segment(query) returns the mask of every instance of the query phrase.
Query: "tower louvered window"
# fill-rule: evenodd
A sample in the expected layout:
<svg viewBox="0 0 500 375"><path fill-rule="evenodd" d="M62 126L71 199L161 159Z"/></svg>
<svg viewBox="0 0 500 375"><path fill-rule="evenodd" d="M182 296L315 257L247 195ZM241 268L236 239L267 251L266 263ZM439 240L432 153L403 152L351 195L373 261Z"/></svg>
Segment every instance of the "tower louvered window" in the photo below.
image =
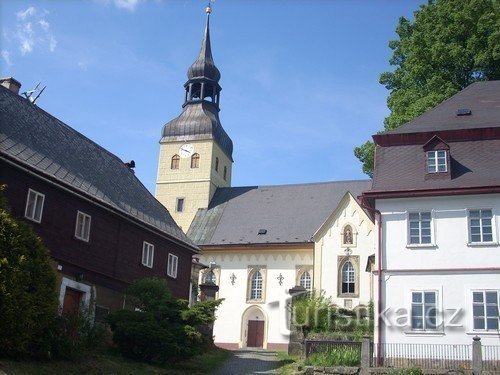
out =
<svg viewBox="0 0 500 375"><path fill-rule="evenodd" d="M171 160L171 169L179 169L180 157L180 156L176 154L176 155L173 156Z"/></svg>

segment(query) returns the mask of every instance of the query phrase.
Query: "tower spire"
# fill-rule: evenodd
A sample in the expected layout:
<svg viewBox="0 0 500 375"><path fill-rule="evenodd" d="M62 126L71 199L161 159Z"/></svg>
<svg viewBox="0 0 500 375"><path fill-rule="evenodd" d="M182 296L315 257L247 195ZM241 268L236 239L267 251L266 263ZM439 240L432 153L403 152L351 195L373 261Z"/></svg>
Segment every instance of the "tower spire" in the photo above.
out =
<svg viewBox="0 0 500 375"><path fill-rule="evenodd" d="M210 32L210 14L212 13L212 9L209 2L206 8L207 19L206 17L206 25L203 38L201 48L198 57L188 70L188 79L191 80L195 78L206 78L216 82L218 82L220 78L220 73L214 62L211 49Z"/></svg>

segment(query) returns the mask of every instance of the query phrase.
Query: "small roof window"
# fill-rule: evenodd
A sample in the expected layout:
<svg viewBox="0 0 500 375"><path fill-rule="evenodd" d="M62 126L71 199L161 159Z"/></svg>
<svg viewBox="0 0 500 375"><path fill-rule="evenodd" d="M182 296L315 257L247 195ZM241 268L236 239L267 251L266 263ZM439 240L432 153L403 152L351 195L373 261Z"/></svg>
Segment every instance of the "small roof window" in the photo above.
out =
<svg viewBox="0 0 500 375"><path fill-rule="evenodd" d="M259 229L258 233L259 235L263 235L267 234L267 229Z"/></svg>
<svg viewBox="0 0 500 375"><path fill-rule="evenodd" d="M458 109L456 113L457 116L469 116L473 113L472 112L470 109L466 108L460 108L462 109Z"/></svg>

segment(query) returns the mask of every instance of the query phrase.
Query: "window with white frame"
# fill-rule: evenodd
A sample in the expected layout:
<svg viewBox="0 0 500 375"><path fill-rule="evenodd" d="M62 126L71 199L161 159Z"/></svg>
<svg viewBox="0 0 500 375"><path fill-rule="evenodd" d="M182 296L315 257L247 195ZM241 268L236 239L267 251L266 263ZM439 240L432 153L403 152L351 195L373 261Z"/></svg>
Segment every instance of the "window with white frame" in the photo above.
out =
<svg viewBox="0 0 500 375"><path fill-rule="evenodd" d="M300 277L300 286L309 291L311 290L312 285L310 273L308 271L304 271Z"/></svg>
<svg viewBox="0 0 500 375"><path fill-rule="evenodd" d="M346 262L342 267L342 293L355 293L355 269L351 262Z"/></svg>
<svg viewBox="0 0 500 375"><path fill-rule="evenodd" d="M411 326L413 330L437 330L437 291L416 291L412 292L411 315Z"/></svg>
<svg viewBox="0 0 500 375"><path fill-rule="evenodd" d="M413 212L409 214L409 245L427 244L431 244L431 212Z"/></svg>
<svg viewBox="0 0 500 375"><path fill-rule="evenodd" d="M500 301L500 291L473 291L473 330L492 330L497 331L499 328L499 323L500 315L499 311Z"/></svg>
<svg viewBox="0 0 500 375"><path fill-rule="evenodd" d="M76 225L75 230L75 236L76 238L87 242L89 241L91 221L91 216L84 213L80 211L77 211Z"/></svg>
<svg viewBox="0 0 500 375"><path fill-rule="evenodd" d="M469 210L469 227L470 243L493 242L492 221L492 209L478 209L476 210Z"/></svg>
<svg viewBox="0 0 500 375"><path fill-rule="evenodd" d="M262 294L263 280L261 272L258 270L252 274L251 280L250 299L253 300L258 300L262 299Z"/></svg>
<svg viewBox="0 0 500 375"><path fill-rule="evenodd" d="M430 173L447 172L447 156L445 150L440 150L436 151L427 151L427 172Z"/></svg>
<svg viewBox="0 0 500 375"><path fill-rule="evenodd" d="M45 196L39 192L29 189L27 199L25 210L25 217L40 224L42 217Z"/></svg>
<svg viewBox="0 0 500 375"><path fill-rule="evenodd" d="M153 267L154 249L154 245L145 241L143 243L142 261L142 265L151 268Z"/></svg>
<svg viewBox="0 0 500 375"><path fill-rule="evenodd" d="M177 277L178 265L178 256L177 256L170 253L168 255L167 271L167 275L173 278L175 278Z"/></svg>

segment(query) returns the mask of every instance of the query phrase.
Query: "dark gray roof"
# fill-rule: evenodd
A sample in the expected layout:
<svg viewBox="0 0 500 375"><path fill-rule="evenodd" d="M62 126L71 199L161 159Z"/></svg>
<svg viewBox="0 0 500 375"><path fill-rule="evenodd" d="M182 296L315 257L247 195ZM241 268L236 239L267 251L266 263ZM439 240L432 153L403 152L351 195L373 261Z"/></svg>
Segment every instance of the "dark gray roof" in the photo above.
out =
<svg viewBox="0 0 500 375"><path fill-rule="evenodd" d="M155 199L152 195L120 159L56 118L31 103L27 100L5 88L0 86L0 154L13 161L34 170L38 174L57 180L61 185L65 185L106 205L157 229L195 251L195 246L176 224L165 207Z"/></svg>
<svg viewBox="0 0 500 375"><path fill-rule="evenodd" d="M395 134L434 131L496 127L500 127L500 80L492 81L476 82L415 119L395 129L383 134ZM457 109L471 109L471 115L467 116L457 116Z"/></svg>
<svg viewBox="0 0 500 375"><path fill-rule="evenodd" d="M490 140L482 140L455 142L448 142L451 160L450 167L451 172L449 178L430 178L426 173L426 159L423 144L411 145L401 145L385 147L376 147L375 170L372 191L386 192L404 190L441 189L489 186L500 186L500 139L492 139Z"/></svg>
<svg viewBox="0 0 500 375"><path fill-rule="evenodd" d="M371 187L371 180L358 180L294 185L218 188L212 200L208 209L199 209L188 232L188 236L199 245L263 244L270 243L297 243L312 242L311 238L337 206L344 195L349 192L355 197ZM264 229L268 232L263 235L258 235L259 229Z"/></svg>
<svg viewBox="0 0 500 375"><path fill-rule="evenodd" d="M500 81L476 82L414 120L393 131L374 136L377 143L376 152L373 185L370 193L425 190L474 188L496 186L500 186ZM426 157L424 145L436 135L448 145L450 158L449 173L443 174L426 174ZM470 109L472 114L468 116L456 116L457 109Z"/></svg>
<svg viewBox="0 0 500 375"><path fill-rule="evenodd" d="M181 115L167 123L163 128L161 142L172 141L183 141L209 139L214 139L228 157L232 160L233 144L231 139L222 127L218 114L218 110L215 105L206 101L202 101L195 103L189 103L185 106Z"/></svg>
<svg viewBox="0 0 500 375"><path fill-rule="evenodd" d="M188 79L202 78L207 78L212 80L218 82L220 78L220 73L214 62L211 50L210 36L209 25L209 20L210 16L208 13L207 20L204 35L200 52L197 58L188 70Z"/></svg>

